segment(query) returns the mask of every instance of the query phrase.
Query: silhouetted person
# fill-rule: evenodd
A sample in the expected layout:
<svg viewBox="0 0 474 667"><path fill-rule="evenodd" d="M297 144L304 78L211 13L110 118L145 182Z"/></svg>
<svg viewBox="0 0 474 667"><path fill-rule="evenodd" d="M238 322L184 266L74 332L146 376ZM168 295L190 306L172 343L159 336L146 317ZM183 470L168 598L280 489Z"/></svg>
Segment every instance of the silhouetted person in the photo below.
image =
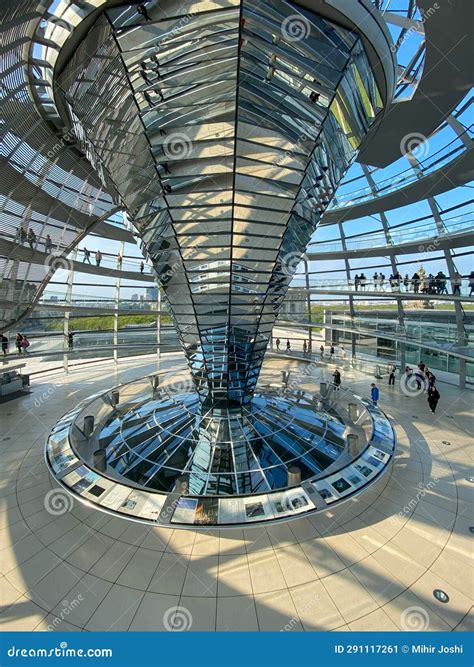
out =
<svg viewBox="0 0 474 667"><path fill-rule="evenodd" d="M276 341L276 347L277 351L280 351L280 346L281 342L279 338L277 338Z"/></svg>
<svg viewBox="0 0 474 667"><path fill-rule="evenodd" d="M33 246L36 241L36 235L33 229L29 229L27 237L28 243L29 244L31 249L33 249Z"/></svg>
<svg viewBox="0 0 474 667"><path fill-rule="evenodd" d="M1 337L2 347L2 351L4 356L6 356L8 352L9 342L9 341L8 337L4 334L3 333Z"/></svg>
<svg viewBox="0 0 474 667"><path fill-rule="evenodd" d="M339 388L342 382L340 370L336 369L333 375L333 382L335 386L336 389L340 389Z"/></svg>
<svg viewBox="0 0 474 667"><path fill-rule="evenodd" d="M143 274L144 272L144 267L145 269L144 263L145 262L141 261L140 266L140 273Z"/></svg>
<svg viewBox="0 0 474 667"><path fill-rule="evenodd" d="M286 344L286 352L289 354L291 354L291 344L289 339L287 339Z"/></svg>
<svg viewBox="0 0 474 667"><path fill-rule="evenodd" d="M432 413L435 413L438 402L440 398L440 395L435 385L432 388L428 390L428 398L427 398L430 409Z"/></svg>
<svg viewBox="0 0 474 667"><path fill-rule="evenodd" d="M396 368L392 365L390 367L389 374L388 385L390 386L394 386L395 382L395 372Z"/></svg>
<svg viewBox="0 0 474 667"><path fill-rule="evenodd" d="M140 4L137 8L137 13L143 17L146 21L150 21L152 20L148 14L145 4Z"/></svg>
<svg viewBox="0 0 474 667"><path fill-rule="evenodd" d="M74 346L74 334L71 330L68 334L68 346L69 350L73 350Z"/></svg>

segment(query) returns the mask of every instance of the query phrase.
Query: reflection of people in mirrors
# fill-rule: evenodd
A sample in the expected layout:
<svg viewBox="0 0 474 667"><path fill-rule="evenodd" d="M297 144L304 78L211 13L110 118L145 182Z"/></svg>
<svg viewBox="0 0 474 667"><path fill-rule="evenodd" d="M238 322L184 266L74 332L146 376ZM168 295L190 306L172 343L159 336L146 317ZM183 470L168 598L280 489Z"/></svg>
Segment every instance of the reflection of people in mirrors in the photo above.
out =
<svg viewBox="0 0 474 667"><path fill-rule="evenodd" d="M152 20L149 15L146 8L145 4L140 4L137 8L137 13L145 19L145 21L150 21Z"/></svg>

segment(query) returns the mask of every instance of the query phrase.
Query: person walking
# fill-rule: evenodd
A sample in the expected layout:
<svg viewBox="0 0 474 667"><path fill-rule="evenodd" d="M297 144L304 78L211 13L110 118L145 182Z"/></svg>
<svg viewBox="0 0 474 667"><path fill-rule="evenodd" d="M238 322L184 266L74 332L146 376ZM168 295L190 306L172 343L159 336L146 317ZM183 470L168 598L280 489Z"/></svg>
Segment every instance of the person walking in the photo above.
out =
<svg viewBox="0 0 474 667"><path fill-rule="evenodd" d="M474 291L474 271L471 271L469 278L469 285L470 291L469 296L471 297Z"/></svg>
<svg viewBox="0 0 474 667"><path fill-rule="evenodd" d="M4 356L6 356L8 352L9 342L9 341L8 337L4 334L3 333L1 337L2 347L2 351Z"/></svg>
<svg viewBox="0 0 474 667"><path fill-rule="evenodd" d="M333 383L335 387L335 390L339 390L342 380L340 371L336 368L336 369L333 374Z"/></svg>
<svg viewBox="0 0 474 667"><path fill-rule="evenodd" d="M90 252L85 246L83 249L83 263L87 263L91 264L90 257Z"/></svg>
<svg viewBox="0 0 474 667"><path fill-rule="evenodd" d="M141 261L140 266L140 273L143 274L144 272L144 263L145 262Z"/></svg>
<svg viewBox="0 0 474 667"><path fill-rule="evenodd" d="M372 402L376 407L379 399L379 390L375 383L371 383L371 398Z"/></svg>
<svg viewBox="0 0 474 667"><path fill-rule="evenodd" d="M331 345L330 350L330 360L333 361L334 359L335 350L334 345Z"/></svg>
<svg viewBox="0 0 474 667"><path fill-rule="evenodd" d="M389 367L389 372L388 385L390 386L394 386L395 384L395 374L396 368L392 363Z"/></svg>
<svg viewBox="0 0 474 667"><path fill-rule="evenodd" d="M303 356L306 357L307 355L308 347L307 349L307 344L306 340L304 340L303 345Z"/></svg>
<svg viewBox="0 0 474 667"><path fill-rule="evenodd" d="M21 343L21 347L23 351L24 354L27 354L27 349L30 345L30 343L26 335L23 335L22 338Z"/></svg>
<svg viewBox="0 0 474 667"><path fill-rule="evenodd" d="M428 392L434 387L436 380L436 376L430 371L429 370L427 374L428 384Z"/></svg>
<svg viewBox="0 0 474 667"><path fill-rule="evenodd" d="M432 388L428 390L428 396L427 400L431 411L433 413L435 413L438 402L440 398L440 395L435 385Z"/></svg>
<svg viewBox="0 0 474 667"><path fill-rule="evenodd" d="M45 240L45 251L48 255L49 254L52 252L52 248L53 244L51 237L48 233Z"/></svg>
<svg viewBox="0 0 474 667"><path fill-rule="evenodd" d="M276 341L276 347L278 353L280 350L280 346L281 342L280 338L277 338Z"/></svg>
<svg viewBox="0 0 474 667"><path fill-rule="evenodd" d="M27 235L27 240L29 245L32 250L37 238L35 232L30 228Z"/></svg>
<svg viewBox="0 0 474 667"><path fill-rule="evenodd" d="M291 344L289 339L287 339L286 344L286 353L291 354Z"/></svg>
<svg viewBox="0 0 474 667"><path fill-rule="evenodd" d="M16 335L15 339L15 343L17 348L18 354L22 355L22 345L21 345L23 337L21 333L18 332Z"/></svg>
<svg viewBox="0 0 474 667"><path fill-rule="evenodd" d="M319 349L320 353L320 359L323 360L324 356L324 349L325 349L323 345L321 345Z"/></svg>
<svg viewBox="0 0 474 667"><path fill-rule="evenodd" d="M123 269L122 268L123 257L121 253L119 253L117 257L117 269L119 270Z"/></svg>
<svg viewBox="0 0 474 667"><path fill-rule="evenodd" d="M68 346L69 350L73 350L74 346L74 332L70 331L68 333Z"/></svg>
<svg viewBox="0 0 474 667"><path fill-rule="evenodd" d="M102 260L102 254L100 250L97 250L95 254L95 259L97 268L98 266L99 268Z"/></svg>
<svg viewBox="0 0 474 667"><path fill-rule="evenodd" d="M340 351L340 357L343 364L345 364L346 358L346 352L344 346L341 346Z"/></svg>

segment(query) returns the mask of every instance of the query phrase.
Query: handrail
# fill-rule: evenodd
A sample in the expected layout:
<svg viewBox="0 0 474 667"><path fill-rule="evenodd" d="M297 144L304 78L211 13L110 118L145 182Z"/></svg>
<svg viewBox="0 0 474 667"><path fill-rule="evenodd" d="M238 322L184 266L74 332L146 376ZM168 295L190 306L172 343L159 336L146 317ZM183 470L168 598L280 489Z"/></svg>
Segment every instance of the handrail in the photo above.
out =
<svg viewBox="0 0 474 667"><path fill-rule="evenodd" d="M327 207L327 212L331 213L366 201L380 198L401 187L405 187L430 174L444 166L448 163L453 161L468 150L466 146L462 142L460 136L424 160L418 163L421 173L411 167L383 180L379 183L376 183L376 192L373 191L372 187L368 184L362 188L346 193L341 193L340 189L344 187L344 183L342 183L336 196L332 203ZM455 148L449 148L455 143L461 141ZM450 149L446 155L441 155L446 149ZM467 129L463 134L469 135ZM432 158L437 158L434 162Z"/></svg>

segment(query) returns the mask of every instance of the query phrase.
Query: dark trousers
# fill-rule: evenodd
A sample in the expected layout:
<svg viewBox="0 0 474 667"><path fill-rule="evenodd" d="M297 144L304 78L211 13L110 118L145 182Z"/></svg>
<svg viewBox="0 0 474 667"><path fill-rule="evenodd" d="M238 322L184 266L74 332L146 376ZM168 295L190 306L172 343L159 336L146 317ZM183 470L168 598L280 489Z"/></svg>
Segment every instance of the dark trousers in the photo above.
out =
<svg viewBox="0 0 474 667"><path fill-rule="evenodd" d="M389 377L389 385L394 385L395 383L395 378L394 374L390 374Z"/></svg>
<svg viewBox="0 0 474 667"><path fill-rule="evenodd" d="M438 402L439 399L431 399L428 401L430 409L434 412L436 411L436 409Z"/></svg>

